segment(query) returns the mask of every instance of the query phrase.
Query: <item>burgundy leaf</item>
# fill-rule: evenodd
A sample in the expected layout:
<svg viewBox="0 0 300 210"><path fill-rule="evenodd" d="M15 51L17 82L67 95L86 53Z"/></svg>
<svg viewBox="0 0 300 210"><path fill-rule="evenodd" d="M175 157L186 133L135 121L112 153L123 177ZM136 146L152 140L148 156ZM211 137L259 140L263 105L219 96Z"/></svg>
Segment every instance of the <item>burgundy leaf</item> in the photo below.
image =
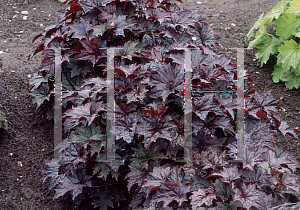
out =
<svg viewBox="0 0 300 210"><path fill-rule="evenodd" d="M261 190L263 189L263 186L270 185L270 181L268 180L270 177L270 175L268 175L266 170L261 167L258 167L256 164L254 167L254 170L251 170L247 169L242 172L244 178L243 181L247 183L257 183L257 187Z"/></svg>
<svg viewBox="0 0 300 210"><path fill-rule="evenodd" d="M116 36L121 35L121 36L125 36L124 33L124 29L128 29L134 25L126 21L127 16L125 15L121 15L116 18L111 21L113 21L112 24L115 28L114 28Z"/></svg>
<svg viewBox="0 0 300 210"><path fill-rule="evenodd" d="M196 191L193 191L193 194L191 196L191 204L193 209L198 209L201 205L206 204L204 205L209 206L211 205L213 200L216 199L216 194L207 194L205 189L201 189L201 188Z"/></svg>
<svg viewBox="0 0 300 210"><path fill-rule="evenodd" d="M288 173L284 173L281 179L283 185L288 189L290 189L298 193L299 195L300 193L300 181L299 177L293 174Z"/></svg>
<svg viewBox="0 0 300 210"><path fill-rule="evenodd" d="M209 112L211 112L217 115L221 115L222 116L224 115L223 112L218 104L213 103L214 95L215 94L208 94L198 98L200 97L193 97L193 109L197 116L199 116L201 120L205 121Z"/></svg>
<svg viewBox="0 0 300 210"><path fill-rule="evenodd" d="M171 171L170 167L165 168L161 166L159 167L154 167L152 173L151 171L145 180L145 184L144 182L143 187L149 186L151 187L155 187L159 186L166 181L166 178L170 175Z"/></svg>
<svg viewBox="0 0 300 210"><path fill-rule="evenodd" d="M232 119L235 119L234 109L238 108L237 107L236 104L236 100L232 98L232 96L231 94L225 95L227 94L217 94L219 93L215 94L215 98L218 103L223 110L229 112Z"/></svg>
<svg viewBox="0 0 300 210"><path fill-rule="evenodd" d="M105 6L113 1L111 0L83 0L78 3L83 9L85 13L87 13L93 10L101 8L99 7L101 6Z"/></svg>
<svg viewBox="0 0 300 210"><path fill-rule="evenodd" d="M79 52L81 53L78 55L77 55L76 59L81 60L87 60L91 62L95 66L98 61L102 58L106 58L106 54L107 54L105 49L101 49L99 48L104 48L106 47L106 43L107 42L94 39L95 40L80 40L81 45L85 48Z"/></svg>
<svg viewBox="0 0 300 210"><path fill-rule="evenodd" d="M128 66L117 66L115 67L115 71L124 75L127 77L132 77L137 74L135 74L135 73L140 66L135 64L132 64Z"/></svg>
<svg viewBox="0 0 300 210"><path fill-rule="evenodd" d="M127 188L129 192L131 188L134 184L138 184L140 186L142 185L147 175L148 174L143 171L142 172L142 168L137 162L133 162L133 163L129 165L129 167L131 171L127 174L125 178L126 178L128 182Z"/></svg>
<svg viewBox="0 0 300 210"><path fill-rule="evenodd" d="M145 99L146 93L148 90L142 85L140 84L136 86L130 91L129 91L121 96L122 98L126 97L127 101L127 105L128 104L132 102L139 102L143 101L144 97Z"/></svg>
<svg viewBox="0 0 300 210"><path fill-rule="evenodd" d="M64 126L65 126L64 131L66 132L72 128L76 126L81 122L86 126L90 126L94 119L99 116L98 112L102 112L106 111L106 109L103 104L103 102L91 102L84 105L81 105L68 110L65 112L62 119L65 119Z"/></svg>
<svg viewBox="0 0 300 210"><path fill-rule="evenodd" d="M222 128L220 129L231 131L229 132L235 133L235 131L233 127L229 122L230 122L230 120L223 117L217 116L218 117L212 116L209 117L205 120L207 121L200 120L199 118L195 118L197 119L193 121L193 128L194 126L193 132L195 133L199 133L197 132L202 131L207 135L214 136L215 130L217 128Z"/></svg>
<svg viewBox="0 0 300 210"><path fill-rule="evenodd" d="M195 25L194 31L193 33L197 39L198 40L206 46L210 46L215 47L217 42L219 39L220 38L216 35L215 35L213 31L208 24L204 22L200 22Z"/></svg>
<svg viewBox="0 0 300 210"><path fill-rule="evenodd" d="M115 114L115 118L125 120L128 114L132 112L136 112L138 107L138 105L137 103L133 103L127 104L122 100L121 99L116 97L115 104L115 111L113 110Z"/></svg>
<svg viewBox="0 0 300 210"><path fill-rule="evenodd" d="M229 183L235 180L240 178L242 174L243 173L239 172L237 167L236 166L232 167L228 167L230 168L224 167L222 171L218 173L214 173L209 176L219 176L223 177L222 181L228 183Z"/></svg>
<svg viewBox="0 0 300 210"><path fill-rule="evenodd" d="M58 167L59 169L59 163L57 162L50 162L45 164L48 166L42 171L43 176L42 178L43 182L50 178L50 190L58 185L61 180L64 176L64 174L59 175L58 171L59 173Z"/></svg>
<svg viewBox="0 0 300 210"><path fill-rule="evenodd" d="M144 137L143 143L147 149L153 141L154 143L159 138L163 138L172 141L172 137L170 132L169 130L174 127L176 127L175 123L170 122L170 116L168 116L162 117L158 110L153 111L149 110L152 112L148 115L147 110L145 110L146 115L143 115L139 118L136 132L141 136L142 134Z"/></svg>
<svg viewBox="0 0 300 210"><path fill-rule="evenodd" d="M85 39L90 39L94 37L91 34L91 25L88 21L81 17L80 22L74 22L74 24L69 26L69 30L70 29L67 33L70 37L72 34L72 38L75 39L75 38L80 40Z"/></svg>
<svg viewBox="0 0 300 210"><path fill-rule="evenodd" d="M269 131L269 125L260 121L255 120L255 121L248 118L246 118L245 123L246 127L245 132L246 130L244 138L245 144L251 148L259 145L263 142L273 142L273 138L271 133Z"/></svg>
<svg viewBox="0 0 300 210"><path fill-rule="evenodd" d="M284 121L283 120L280 124L279 128L278 128L280 132L284 135L289 134L289 135L294 137L298 139L300 138L299 135L299 131L290 129L290 126Z"/></svg>
<svg viewBox="0 0 300 210"><path fill-rule="evenodd" d="M133 139L136 127L137 120L136 115L136 113L130 113L129 115L125 116L125 120L116 120L115 124L115 128L116 138L118 140L122 138L128 143L131 143Z"/></svg>
<svg viewBox="0 0 300 210"><path fill-rule="evenodd" d="M75 172L78 172L73 175L64 177L61 181L60 183L55 190L56 192L54 197L55 199L62 196L68 192L71 192L73 200L81 193L84 187L90 187L92 186L92 182L88 179L91 177L85 175L78 171Z"/></svg>
<svg viewBox="0 0 300 210"><path fill-rule="evenodd" d="M80 87L83 88L87 86L91 86L92 88L92 90L99 91L104 91L107 87L107 83L105 79L104 81L104 79L100 77L95 77L97 78L90 78L86 80L85 81L83 85Z"/></svg>
<svg viewBox="0 0 300 210"><path fill-rule="evenodd" d="M189 11L183 11L176 13L172 13L171 16L171 22L172 22L171 26L175 28L177 25L181 26L186 29L190 26L188 25L193 25L197 22L198 22L197 20L192 18L191 16L191 12Z"/></svg>
<svg viewBox="0 0 300 210"><path fill-rule="evenodd" d="M178 91L183 90L184 72L183 68L179 66L178 66L174 68L170 65L166 64L160 64L162 63L158 64L156 71L158 72L156 74L152 75L150 84L154 86L154 88L149 92L149 96L155 98L162 97L164 101L165 101L168 96L172 93L176 93L175 92L176 89Z"/></svg>
<svg viewBox="0 0 300 210"><path fill-rule="evenodd" d="M249 184L247 187L244 183L243 186L240 188L234 188L233 191L235 192L234 199L234 200L239 201L243 204L241 205L248 210L251 206L258 208L258 209L262 209L264 206L264 200L267 196L265 192L256 189L255 186L257 185L253 184Z"/></svg>
<svg viewBox="0 0 300 210"><path fill-rule="evenodd" d="M208 169L210 168L214 169L219 166L224 166L227 164L227 160L225 159L226 153L225 151L221 153L217 151L214 149L210 148L209 150L205 151L202 152L200 156L201 158L202 164L204 165L203 169Z"/></svg>
<svg viewBox="0 0 300 210"><path fill-rule="evenodd" d="M154 10L152 9L151 11L150 9L143 11L145 15L146 18L149 19L157 20L160 23L164 22L166 18L170 18L171 17L171 13L159 8L158 8Z"/></svg>
<svg viewBox="0 0 300 210"><path fill-rule="evenodd" d="M173 201L177 201L180 207L184 201L188 201L186 195L190 190L190 186L187 186L180 182L178 183L162 183L160 190L152 197L152 202L158 203L162 201L164 202L163 205L164 209L165 208Z"/></svg>
<svg viewBox="0 0 300 210"><path fill-rule="evenodd" d="M274 152L276 151L270 150L269 151L263 154L263 155L267 161L271 169L276 169L281 168L281 164L287 164L292 163L290 164L294 163L290 160L288 160L286 156L277 157L276 153Z"/></svg>
<svg viewBox="0 0 300 210"><path fill-rule="evenodd" d="M263 157L263 153L267 152L269 149L265 147L260 146L256 146L251 148L247 145L245 145L245 158L239 157L243 159L243 164L244 168L248 168L252 170L253 170L255 165L262 162L262 161L266 161L265 160Z"/></svg>

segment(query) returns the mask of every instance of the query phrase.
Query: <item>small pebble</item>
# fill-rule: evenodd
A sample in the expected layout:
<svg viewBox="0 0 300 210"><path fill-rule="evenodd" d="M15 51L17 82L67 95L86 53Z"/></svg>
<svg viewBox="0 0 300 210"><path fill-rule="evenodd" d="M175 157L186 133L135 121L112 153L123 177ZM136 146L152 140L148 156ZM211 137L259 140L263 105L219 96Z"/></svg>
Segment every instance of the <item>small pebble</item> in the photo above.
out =
<svg viewBox="0 0 300 210"><path fill-rule="evenodd" d="M40 26L43 27L43 24L41 22Z"/></svg>
<svg viewBox="0 0 300 210"><path fill-rule="evenodd" d="M23 16L23 20L27 20L28 16Z"/></svg>
<svg viewBox="0 0 300 210"><path fill-rule="evenodd" d="M22 11L21 14L28 15L29 14L28 11Z"/></svg>
<svg viewBox="0 0 300 210"><path fill-rule="evenodd" d="M236 26L236 24L232 23L231 24L232 26Z"/></svg>
<svg viewBox="0 0 300 210"><path fill-rule="evenodd" d="M196 38L197 37L192 37L192 41L193 39L195 42Z"/></svg>
<svg viewBox="0 0 300 210"><path fill-rule="evenodd" d="M5 53L2 51L0 51L0 54ZM5 40L4 42L6 42Z"/></svg>
<svg viewBox="0 0 300 210"><path fill-rule="evenodd" d="M15 74L15 71L13 70L12 69L11 74Z"/></svg>
<svg viewBox="0 0 300 210"><path fill-rule="evenodd" d="M21 34L25 32L23 31L19 31L20 34L21 32Z"/></svg>
<svg viewBox="0 0 300 210"><path fill-rule="evenodd" d="M30 79L31 78L31 74L28 74L27 77L28 78Z"/></svg>
<svg viewBox="0 0 300 210"><path fill-rule="evenodd" d="M297 130L300 128L296 127L293 129Z"/></svg>
<svg viewBox="0 0 300 210"><path fill-rule="evenodd" d="M203 3L199 1L195 2L198 4L202 4Z"/></svg>
<svg viewBox="0 0 300 210"><path fill-rule="evenodd" d="M13 153L10 153L10 156L13 156Z"/></svg>
<svg viewBox="0 0 300 210"><path fill-rule="evenodd" d="M33 8L33 10L36 10L36 8Z"/></svg>

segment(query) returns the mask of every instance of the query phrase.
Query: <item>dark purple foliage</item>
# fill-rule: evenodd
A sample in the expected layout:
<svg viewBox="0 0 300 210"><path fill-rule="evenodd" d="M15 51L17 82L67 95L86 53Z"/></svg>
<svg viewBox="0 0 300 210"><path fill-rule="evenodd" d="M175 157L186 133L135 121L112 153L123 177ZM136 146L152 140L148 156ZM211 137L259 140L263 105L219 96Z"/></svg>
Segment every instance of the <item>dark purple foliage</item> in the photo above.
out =
<svg viewBox="0 0 300 210"><path fill-rule="evenodd" d="M253 209L266 209L288 201L299 201L300 181L295 172L300 169L299 160L286 151L276 146L273 135L270 131L271 126L283 134L288 134L299 139L299 132L293 130L282 120L279 111L282 107L280 101L271 95L271 91L259 93L249 84L253 81L250 72L245 75L245 159L234 161L236 150L236 94L217 92L192 94L192 139L193 153L186 163L183 157L185 140L184 133L185 79L184 56L182 48L191 48L193 69L191 81L193 89L202 90L227 90L236 91L237 67L225 56L219 53L217 42L219 38L210 27L206 18L210 16L195 10L186 11L167 1L147 0L68 0L68 9L59 11L59 21L58 25L48 27L32 41L42 36L39 46L29 58L42 51L44 57L38 74L30 80L29 89L38 106L46 100L53 100L54 80L54 51L48 48L62 46L62 72L63 90L91 89L95 92L83 92L67 93L63 95L63 122L66 138L60 148L62 152L60 162L49 162L43 172L43 180L51 179L50 188L56 190L55 199L70 192L77 205L84 199L88 199L97 209L151 209L194 209ZM107 107L106 91L107 87L107 48L123 48L115 50L115 125L117 162L106 162L106 112L114 107Z"/></svg>

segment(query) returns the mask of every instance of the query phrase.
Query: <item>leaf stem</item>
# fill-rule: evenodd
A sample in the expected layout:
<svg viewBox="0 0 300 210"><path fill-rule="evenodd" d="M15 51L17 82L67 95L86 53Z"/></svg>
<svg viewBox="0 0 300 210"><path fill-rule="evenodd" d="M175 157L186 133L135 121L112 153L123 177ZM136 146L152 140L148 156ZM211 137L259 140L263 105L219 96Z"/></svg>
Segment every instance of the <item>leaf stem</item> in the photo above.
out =
<svg viewBox="0 0 300 210"><path fill-rule="evenodd" d="M105 134L106 132L106 131L95 118L94 120L95 122L100 128Z"/></svg>

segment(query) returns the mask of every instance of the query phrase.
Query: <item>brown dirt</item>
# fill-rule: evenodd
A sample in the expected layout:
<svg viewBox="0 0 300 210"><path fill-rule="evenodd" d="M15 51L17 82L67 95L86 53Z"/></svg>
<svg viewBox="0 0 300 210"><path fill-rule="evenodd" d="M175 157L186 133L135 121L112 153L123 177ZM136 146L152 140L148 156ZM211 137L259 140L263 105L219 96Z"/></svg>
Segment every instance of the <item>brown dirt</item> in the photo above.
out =
<svg viewBox="0 0 300 210"><path fill-rule="evenodd" d="M52 201L54 192L48 190L48 183L43 184L40 178L44 163L53 158L53 121L47 121L45 113L41 112L43 108L36 110L36 106L32 104L32 98L28 93L27 83L29 73L32 77L40 65L41 56L37 55L31 61L27 61L27 57L37 47L37 43L31 44L31 39L46 27L56 23L56 10L66 7L53 0L10 0L0 0L0 51L5 52L0 55L3 70L6 72L3 78L7 85L8 91L0 94L0 103L6 107L10 124L8 132L0 132L0 210L22 209L26 210L33 209L55 209L59 210L72 209L93 209L86 204L76 207L68 196ZM209 14L219 14L219 17L210 18L209 22L217 34L221 36L220 44L224 50L228 52L229 48L244 47L248 46L244 38L247 33L262 12L266 13L277 4L279 0L204 0L189 0L184 2L184 7L191 9L196 8ZM260 64L254 61L254 50L246 50L245 57L245 69L252 73L254 78L254 86L259 92L271 89L274 96L282 97L285 110L283 114L284 118L293 128L299 127L300 117L300 106L299 102L300 90L288 90L283 83L273 84L271 74L273 69L268 67L259 68ZM300 157L299 142L291 137L275 134L276 141ZM234 50L228 54L235 61ZM28 15L22 14L21 11L28 11ZM23 16L28 16L28 20L23 20Z"/></svg>

